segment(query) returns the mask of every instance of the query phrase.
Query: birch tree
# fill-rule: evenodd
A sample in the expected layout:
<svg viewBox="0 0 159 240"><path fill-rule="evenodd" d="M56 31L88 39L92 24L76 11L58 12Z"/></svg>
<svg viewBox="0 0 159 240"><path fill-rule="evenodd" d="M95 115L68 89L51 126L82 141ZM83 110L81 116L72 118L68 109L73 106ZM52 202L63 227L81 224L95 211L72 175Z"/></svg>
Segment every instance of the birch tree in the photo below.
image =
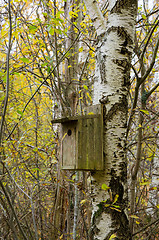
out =
<svg viewBox="0 0 159 240"><path fill-rule="evenodd" d="M103 172L94 172L92 175L92 195L93 203L92 226L90 232L90 239L103 239L107 240L114 237L116 239L131 239L131 233L129 229L129 223L126 211L128 199L127 190L127 166L126 151L125 147L126 141L128 103L127 102L130 83L130 74L131 58L133 50L135 22L137 7L137 0L121 1L117 0L109 1L108 16L107 23L96 1L85 0L86 7L96 30L97 38L98 39L96 49L96 67L94 87L94 96L93 103L95 104L99 103L103 104L104 114L104 162L105 164Z"/></svg>

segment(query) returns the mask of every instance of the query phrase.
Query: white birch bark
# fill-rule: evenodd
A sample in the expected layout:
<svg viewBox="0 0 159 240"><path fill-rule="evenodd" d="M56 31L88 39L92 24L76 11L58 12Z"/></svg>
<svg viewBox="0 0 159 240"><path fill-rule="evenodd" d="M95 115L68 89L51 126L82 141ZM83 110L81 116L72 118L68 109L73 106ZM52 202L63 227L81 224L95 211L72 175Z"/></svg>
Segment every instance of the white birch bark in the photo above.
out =
<svg viewBox="0 0 159 240"><path fill-rule="evenodd" d="M90 233L90 239L103 240L103 239L108 240L112 234L116 234L116 239L131 239L131 234L129 230L129 224L126 212L127 202L127 165L125 144L126 142L127 115L127 99L128 95L131 58L133 50L134 34L137 5L137 0L129 0L109 1L109 12L108 21L106 26L105 20L100 12L96 1L90 0L84 0L88 11L93 20L95 29L96 29L98 38L98 43L96 51L96 67L94 87L94 98L93 103L96 104L100 101L104 107L104 152L105 168L103 172L96 172L92 174L92 192L93 206L92 227ZM112 208L113 202L116 195L118 195L118 201L114 204L120 206L119 211ZM111 188L107 192L101 189L102 184L105 184Z"/></svg>

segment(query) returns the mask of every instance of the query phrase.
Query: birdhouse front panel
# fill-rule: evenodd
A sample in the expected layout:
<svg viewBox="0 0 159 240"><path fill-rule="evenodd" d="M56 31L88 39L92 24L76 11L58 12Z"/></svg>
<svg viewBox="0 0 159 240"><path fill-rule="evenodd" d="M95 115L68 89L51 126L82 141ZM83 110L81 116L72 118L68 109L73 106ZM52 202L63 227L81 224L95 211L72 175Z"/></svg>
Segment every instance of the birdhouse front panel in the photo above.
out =
<svg viewBox="0 0 159 240"><path fill-rule="evenodd" d="M62 159L62 168L65 169L75 169L76 167L76 135L77 121L70 121L62 124Z"/></svg>
<svg viewBox="0 0 159 240"><path fill-rule="evenodd" d="M61 149L62 157L62 166L61 166L63 170L87 170L85 171L103 170L103 114L101 105L97 105L95 106L91 106L91 108L87 108L86 114L81 116L73 116L65 118L56 119L51 122L54 123L61 123L62 129Z"/></svg>
<svg viewBox="0 0 159 240"><path fill-rule="evenodd" d="M103 168L103 136L101 124L101 119L97 118L87 118L78 121L78 148L77 163L76 165L78 170L102 170Z"/></svg>

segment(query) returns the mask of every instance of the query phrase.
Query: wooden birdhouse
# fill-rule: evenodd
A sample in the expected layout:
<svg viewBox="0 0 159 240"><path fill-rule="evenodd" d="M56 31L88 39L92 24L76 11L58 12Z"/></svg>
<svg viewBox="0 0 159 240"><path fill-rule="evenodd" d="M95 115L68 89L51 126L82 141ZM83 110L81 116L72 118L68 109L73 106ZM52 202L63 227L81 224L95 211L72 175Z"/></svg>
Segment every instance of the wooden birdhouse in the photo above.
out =
<svg viewBox="0 0 159 240"><path fill-rule="evenodd" d="M62 127L61 151L62 153L62 166L61 166L63 170L103 170L103 118L102 105L98 105L92 106L86 109L85 115L79 116L73 116L66 118L61 118L52 120L52 123L61 123Z"/></svg>

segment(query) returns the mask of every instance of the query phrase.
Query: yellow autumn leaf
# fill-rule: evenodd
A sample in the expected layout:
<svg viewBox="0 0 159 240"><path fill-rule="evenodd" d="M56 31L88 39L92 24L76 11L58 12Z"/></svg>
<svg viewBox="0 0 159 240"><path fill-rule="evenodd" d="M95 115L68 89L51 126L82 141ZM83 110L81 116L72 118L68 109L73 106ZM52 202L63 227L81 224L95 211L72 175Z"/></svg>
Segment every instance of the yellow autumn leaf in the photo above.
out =
<svg viewBox="0 0 159 240"><path fill-rule="evenodd" d="M82 52L83 51L83 47L80 47L79 50L79 52Z"/></svg>
<svg viewBox="0 0 159 240"><path fill-rule="evenodd" d="M81 200L80 204L81 204L82 207L87 201L87 199L83 199L85 200Z"/></svg>
<svg viewBox="0 0 159 240"><path fill-rule="evenodd" d="M91 101L92 101L92 99L89 93L87 91L86 94Z"/></svg>
<svg viewBox="0 0 159 240"><path fill-rule="evenodd" d="M63 239L63 234L62 234L59 239Z"/></svg>
<svg viewBox="0 0 159 240"><path fill-rule="evenodd" d="M140 184L141 186L148 185L151 183L148 181L146 182L140 182Z"/></svg>
<svg viewBox="0 0 159 240"><path fill-rule="evenodd" d="M118 236L116 234L112 234L109 239L110 240L112 240Z"/></svg>
<svg viewBox="0 0 159 240"><path fill-rule="evenodd" d="M70 11L69 14L71 18L74 17L78 17L78 14L76 12Z"/></svg>
<svg viewBox="0 0 159 240"><path fill-rule="evenodd" d="M135 215L130 215L131 218L138 219L139 217Z"/></svg>
<svg viewBox="0 0 159 240"><path fill-rule="evenodd" d="M111 205L109 204L105 204L105 207L109 207Z"/></svg>
<svg viewBox="0 0 159 240"><path fill-rule="evenodd" d="M139 110L142 112L146 114L147 115L149 115L149 111L145 110Z"/></svg>
<svg viewBox="0 0 159 240"><path fill-rule="evenodd" d="M67 134L66 132L62 138L62 142L63 141Z"/></svg>
<svg viewBox="0 0 159 240"><path fill-rule="evenodd" d="M114 200L112 204L116 203L116 202L118 199L119 195L117 194L116 193Z"/></svg>
<svg viewBox="0 0 159 240"><path fill-rule="evenodd" d="M116 211L121 212L121 210L114 207L110 207L111 209Z"/></svg>
<svg viewBox="0 0 159 240"><path fill-rule="evenodd" d="M86 28L86 24L83 22L80 23L80 24L82 28Z"/></svg>

